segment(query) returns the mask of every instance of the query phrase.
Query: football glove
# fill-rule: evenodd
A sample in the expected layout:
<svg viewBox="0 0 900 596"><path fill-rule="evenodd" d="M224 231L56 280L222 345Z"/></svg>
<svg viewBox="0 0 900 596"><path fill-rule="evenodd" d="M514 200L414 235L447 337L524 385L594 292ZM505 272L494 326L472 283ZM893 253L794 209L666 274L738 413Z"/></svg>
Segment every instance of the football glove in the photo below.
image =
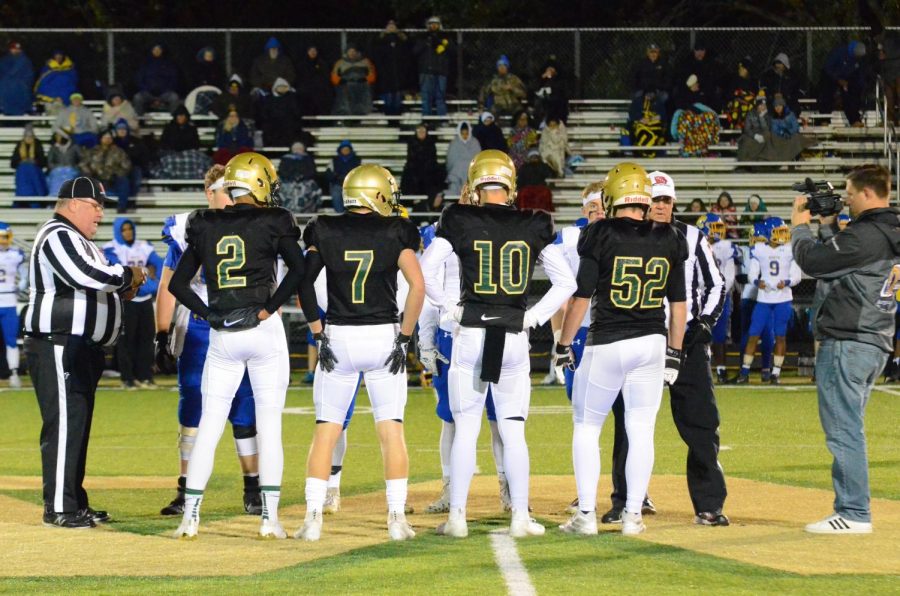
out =
<svg viewBox="0 0 900 596"><path fill-rule="evenodd" d="M155 359L156 368L160 374L173 374L177 371L176 360L169 350L169 333L165 331L161 331L156 334Z"/></svg>
<svg viewBox="0 0 900 596"><path fill-rule="evenodd" d="M320 367L326 372L334 371L335 365L338 361L335 356L331 348L329 339L324 332L319 332L312 337L315 341L318 354L318 362Z"/></svg>
<svg viewBox="0 0 900 596"><path fill-rule="evenodd" d="M666 352L664 374L663 372L665 384L671 385L675 383L677 379L680 370L682 351L671 347L667 347Z"/></svg>
<svg viewBox="0 0 900 596"><path fill-rule="evenodd" d="M525 311L523 319L523 330L527 331L532 328L537 326L538 324L537 316L533 313L531 309Z"/></svg>
<svg viewBox="0 0 900 596"><path fill-rule="evenodd" d="M437 376L439 375L438 361L449 365L449 361L436 347L432 346L428 347L420 345L419 348L419 360L427 372Z"/></svg>
<svg viewBox="0 0 900 596"><path fill-rule="evenodd" d="M384 363L389 366L389 370L393 375L405 371L408 347L411 340L411 337L402 333L398 333L395 339L394 345L390 354Z"/></svg>
<svg viewBox="0 0 900 596"><path fill-rule="evenodd" d="M691 346L698 344L709 344L712 340L712 329L713 323L710 322L710 317L701 316L701 317L693 319L688 327L688 339L687 343Z"/></svg>
<svg viewBox="0 0 900 596"><path fill-rule="evenodd" d="M575 369L575 359L570 345L566 345L556 344L551 359L551 368L564 367L574 371Z"/></svg>

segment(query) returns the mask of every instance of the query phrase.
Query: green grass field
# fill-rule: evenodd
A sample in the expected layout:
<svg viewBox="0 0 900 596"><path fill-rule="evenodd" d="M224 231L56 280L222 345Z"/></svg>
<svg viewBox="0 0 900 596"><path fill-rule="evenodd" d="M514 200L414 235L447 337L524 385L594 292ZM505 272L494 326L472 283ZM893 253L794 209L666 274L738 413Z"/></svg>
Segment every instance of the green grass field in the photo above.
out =
<svg viewBox="0 0 900 596"><path fill-rule="evenodd" d="M480 495L470 510L470 538L451 540L432 533L445 516L412 515L418 537L406 543L388 544L383 524L383 487L380 453L369 411L358 412L351 427L342 483L345 511L327 519L322 541L314 545L292 540L277 543L253 541L257 522L241 514L239 470L228 431L220 444L217 463L204 503L200 540L182 544L167 537L179 522L156 514L172 496L177 465L176 391L99 392L88 462L88 477L102 488L89 489L93 507L109 509L115 520L109 529L71 532L40 527L39 413L32 391L0 392L0 541L13 557L0 564L0 592L162 593L189 590L223 593L508 593L492 547L490 534L508 523L497 505L488 431L483 426L479 449ZM900 593L900 445L896 432L900 411L900 392L889 387L873 392L866 417L876 532L870 536L818 537L804 534L802 525L828 515L831 505L830 456L825 447L812 388L723 388L718 391L722 420L722 463L731 482L726 510L734 523L728 528L693 527L683 479L686 449L676 433L665 396L657 424L655 474L649 489L661 513L647 518L648 532L634 540L609 531L591 538L565 536L555 529L574 493L571 458L571 417L561 388L534 388L528 430L535 516L548 527L546 536L517 541L517 550L535 590L541 594L629 591L644 593L714 592L719 593ZM411 501L419 512L436 493L440 476L438 449L439 426L430 390L410 390L405 430L410 454ZM305 458L313 429L311 390L291 389L284 421L285 467L281 506L286 529L292 533L302 521ZM604 476L600 486L601 513L607 504L611 424L602 437ZM81 559L75 571L58 569L53 557Z"/></svg>

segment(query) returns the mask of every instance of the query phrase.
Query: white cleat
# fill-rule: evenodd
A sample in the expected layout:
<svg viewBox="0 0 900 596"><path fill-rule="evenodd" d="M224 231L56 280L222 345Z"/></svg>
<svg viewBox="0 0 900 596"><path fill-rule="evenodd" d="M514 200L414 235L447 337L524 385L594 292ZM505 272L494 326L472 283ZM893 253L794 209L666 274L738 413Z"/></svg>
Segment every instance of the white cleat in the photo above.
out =
<svg viewBox="0 0 900 596"><path fill-rule="evenodd" d="M498 479L500 488L499 493L502 510L509 513L512 509L509 485L508 481L505 476L500 476Z"/></svg>
<svg viewBox="0 0 900 596"><path fill-rule="evenodd" d="M570 534L589 535L596 535L598 531L596 515L594 511L586 513L577 510L566 523L559 526L559 528L562 532Z"/></svg>
<svg viewBox="0 0 900 596"><path fill-rule="evenodd" d="M283 527L279 522L266 519L264 519L261 524L259 532L259 537L262 539L287 539L287 534Z"/></svg>
<svg viewBox="0 0 900 596"><path fill-rule="evenodd" d="M443 480L442 490L439 498L427 506L425 512L431 514L448 513L450 509L449 496L449 478L445 477Z"/></svg>
<svg viewBox="0 0 900 596"><path fill-rule="evenodd" d="M622 515L622 534L631 536L640 534L645 531L646 527L642 519L642 515L640 512L632 513L625 510Z"/></svg>
<svg viewBox="0 0 900 596"><path fill-rule="evenodd" d="M177 539L192 540L197 538L199 526L199 518L194 517L190 517L183 520L173 535Z"/></svg>
<svg viewBox="0 0 900 596"><path fill-rule="evenodd" d="M805 526L805 531L809 533L838 535L845 534L871 534L874 528L870 522L859 522L846 519L836 513L818 522L812 523Z"/></svg>
<svg viewBox="0 0 900 596"><path fill-rule="evenodd" d="M323 514L334 514L339 512L341 507L340 487L327 488L326 498L324 502L323 509Z"/></svg>
<svg viewBox="0 0 900 596"><path fill-rule="evenodd" d="M538 523L532 518L527 510L522 512L513 510L512 515L512 519L509 531L510 536L516 538L522 538L530 536L540 536L545 534L545 527Z"/></svg>
<svg viewBox="0 0 900 596"><path fill-rule="evenodd" d="M407 521L404 513L389 513L387 523L389 536L392 541L401 541L410 539L416 536L414 531Z"/></svg>
<svg viewBox="0 0 900 596"><path fill-rule="evenodd" d="M22 387L22 383L20 378L17 373L12 373L9 379L9 387L12 388L17 389Z"/></svg>
<svg viewBox="0 0 900 596"><path fill-rule="evenodd" d="M322 512L314 509L307 511L303 527L293 534L295 539L302 539L306 541L318 541L321 536L323 522L322 517Z"/></svg>
<svg viewBox="0 0 900 596"><path fill-rule="evenodd" d="M577 496L565 509L566 514L573 515L579 511L579 500Z"/></svg>
<svg viewBox="0 0 900 596"><path fill-rule="evenodd" d="M459 510L451 511L446 522L439 525L436 530L436 534L459 538L464 538L468 536L468 529L465 515Z"/></svg>

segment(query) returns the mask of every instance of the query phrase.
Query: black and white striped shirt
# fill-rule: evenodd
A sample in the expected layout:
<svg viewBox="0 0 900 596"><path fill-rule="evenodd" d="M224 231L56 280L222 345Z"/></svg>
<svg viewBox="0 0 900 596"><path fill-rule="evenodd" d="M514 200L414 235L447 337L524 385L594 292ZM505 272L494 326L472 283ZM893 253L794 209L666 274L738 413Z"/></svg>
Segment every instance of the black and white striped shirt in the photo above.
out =
<svg viewBox="0 0 900 596"><path fill-rule="evenodd" d="M100 345L112 345L117 338L122 324L122 301L116 291L131 281L131 270L118 264L110 265L100 249L81 234L73 224L59 214L44 224L37 234L30 257L30 296L24 319L26 335L74 335L83 336Z"/></svg>
<svg viewBox="0 0 900 596"><path fill-rule="evenodd" d="M674 226L683 233L687 240L689 256L685 264L685 287L689 298L688 321L701 316L708 317L714 322L718 319L722 312L725 302L725 281L717 266L708 242L697 227L680 222L676 222Z"/></svg>

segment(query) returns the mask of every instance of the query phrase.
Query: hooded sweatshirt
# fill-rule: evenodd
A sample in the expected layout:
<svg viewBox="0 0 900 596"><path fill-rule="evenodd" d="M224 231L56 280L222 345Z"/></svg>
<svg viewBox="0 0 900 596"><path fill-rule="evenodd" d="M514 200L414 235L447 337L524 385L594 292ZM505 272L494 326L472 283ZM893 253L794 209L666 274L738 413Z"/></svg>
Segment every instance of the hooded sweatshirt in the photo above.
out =
<svg viewBox="0 0 900 596"><path fill-rule="evenodd" d="M297 139L300 132L301 113L295 91L284 78L278 77L271 87L271 95L265 98L260 115L264 142L266 146L288 147ZM285 93L276 93L276 88L283 85L289 86L289 90Z"/></svg>
<svg viewBox="0 0 900 596"><path fill-rule="evenodd" d="M457 127L457 135L449 144L446 158L448 193L448 198L454 198L458 196L467 178L469 162L482 150L479 140L472 133L471 128L467 122L460 122ZM463 140L461 133L463 127L469 128L470 132L468 140Z"/></svg>
<svg viewBox="0 0 900 596"><path fill-rule="evenodd" d="M156 294L158 287L158 280L162 271L163 261L149 242L137 239L137 229L133 220L126 217L119 217L114 221L113 228L114 239L104 245L103 250L110 264L119 264L143 267L153 266L156 273L155 277L148 275L146 281L137 292L133 302L142 302L150 299ZM131 224L134 231L133 241L129 243L124 240L121 229L125 223Z"/></svg>
<svg viewBox="0 0 900 596"><path fill-rule="evenodd" d="M339 145L335 156L332 161L332 175L330 181L334 184L342 184L345 177L351 170L361 164L360 158L355 154L352 144L349 140L344 140ZM344 157L340 152L343 147L350 147L350 153Z"/></svg>
<svg viewBox="0 0 900 596"><path fill-rule="evenodd" d="M199 149L200 145L199 136L196 128L191 121L189 112L182 104L172 112L173 119L165 125L160 142L161 149L180 151L195 149ZM187 116L187 121L183 124L178 124L176 117L180 114Z"/></svg>
<svg viewBox="0 0 900 596"><path fill-rule="evenodd" d="M296 73L292 62L286 54L277 39L270 37L265 46L263 53L255 59L252 65L250 79L252 86L264 90L269 90L276 79L280 77L293 84L296 78ZM278 55L273 61L269 55L269 48L279 48Z"/></svg>

